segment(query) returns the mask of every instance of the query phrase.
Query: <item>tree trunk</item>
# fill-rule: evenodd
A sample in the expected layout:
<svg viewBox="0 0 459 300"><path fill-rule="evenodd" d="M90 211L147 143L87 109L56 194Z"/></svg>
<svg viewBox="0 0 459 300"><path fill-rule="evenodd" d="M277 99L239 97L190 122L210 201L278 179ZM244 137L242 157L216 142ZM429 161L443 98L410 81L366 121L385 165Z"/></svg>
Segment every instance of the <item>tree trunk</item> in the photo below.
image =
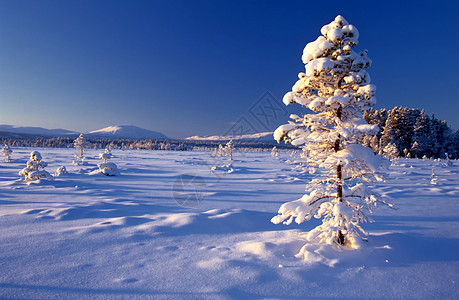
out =
<svg viewBox="0 0 459 300"><path fill-rule="evenodd" d="M340 201L338 202L342 202L343 191L342 182L341 183L342 177L342 165L338 164L336 168L337 184L337 193L336 198ZM340 245L344 245L345 243L345 238L340 228L339 230L338 228L337 241ZM338 137L335 142L334 149L335 153L339 151L340 149L340 135L338 135ZM340 106L337 111L337 118L341 120L341 114L342 110L341 106Z"/></svg>
<svg viewBox="0 0 459 300"><path fill-rule="evenodd" d="M336 199L337 197L341 203L342 200L342 193L343 195L342 188L342 182L341 184L342 176L342 165L340 164L338 165L337 166L337 178L338 182L337 187L337 194ZM334 149L335 153L339 151L340 151L340 135L338 135L338 137L335 141ZM340 119L341 119L342 113L342 109L340 105L336 113L337 118Z"/></svg>

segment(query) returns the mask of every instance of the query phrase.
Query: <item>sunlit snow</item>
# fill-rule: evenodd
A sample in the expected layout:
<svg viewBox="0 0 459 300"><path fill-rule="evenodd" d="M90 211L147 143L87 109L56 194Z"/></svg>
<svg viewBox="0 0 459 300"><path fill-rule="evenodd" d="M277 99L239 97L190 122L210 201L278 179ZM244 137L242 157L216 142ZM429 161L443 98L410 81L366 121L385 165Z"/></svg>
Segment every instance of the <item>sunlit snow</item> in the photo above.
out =
<svg viewBox="0 0 459 300"><path fill-rule="evenodd" d="M0 174L0 298L45 299L190 298L204 299L293 298L366 298L409 298L452 299L458 296L459 202L459 163L455 161L448 167L444 161L405 159L396 160L389 170L390 181L377 184L373 189L395 205L396 210L383 207L374 212L375 223L367 224L368 240L361 249L337 251L330 245L305 244L305 233L319 224L317 220L287 226L271 224L270 220L283 202L294 200L304 193L304 185L313 177L290 169L285 160L292 159L288 153L280 151L276 159L269 151L262 153L234 152L231 173L211 171L213 159L210 152L189 152L112 150L113 158L121 172L120 176L109 177L96 172L99 150L85 150L86 166L71 165L75 149L44 149L14 148L12 162L1 162ZM50 181L27 184L17 175L26 163L32 150L38 150L48 163L49 171L65 165L68 172ZM179 196L189 197L196 205L181 206ZM431 183L433 170L436 182Z"/></svg>

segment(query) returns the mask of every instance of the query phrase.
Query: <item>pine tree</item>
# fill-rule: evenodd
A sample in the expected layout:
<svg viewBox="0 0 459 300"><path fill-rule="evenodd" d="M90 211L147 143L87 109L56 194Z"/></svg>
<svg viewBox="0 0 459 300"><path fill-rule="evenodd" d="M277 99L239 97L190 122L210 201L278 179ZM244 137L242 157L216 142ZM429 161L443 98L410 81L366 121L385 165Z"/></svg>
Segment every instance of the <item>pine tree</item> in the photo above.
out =
<svg viewBox="0 0 459 300"><path fill-rule="evenodd" d="M388 158L389 159L394 159L398 157L399 156L399 152L395 144L391 143L387 145L386 145L383 150L384 156Z"/></svg>
<svg viewBox="0 0 459 300"><path fill-rule="evenodd" d="M429 149L429 144L431 144L429 136L430 126L430 121L426 115L424 110L422 110L420 115L417 119L414 126L414 134L413 143L411 147L411 151L413 152L414 156L418 158L422 157L428 153Z"/></svg>
<svg viewBox="0 0 459 300"><path fill-rule="evenodd" d="M377 154L380 152L379 145L379 141L377 135L373 135L373 137L371 139L370 143L370 147L376 155Z"/></svg>
<svg viewBox="0 0 459 300"><path fill-rule="evenodd" d="M37 151L33 151L30 155L30 159L27 163L27 166L19 172L19 175L24 176L24 180L29 181L34 181L42 179L55 180L44 168L48 165L42 158L41 154Z"/></svg>
<svg viewBox="0 0 459 300"><path fill-rule="evenodd" d="M227 156L230 158L230 161L233 161L233 156L234 146L232 140L230 140L226 145L225 147L226 155Z"/></svg>
<svg viewBox="0 0 459 300"><path fill-rule="evenodd" d="M276 129L273 136L278 142L283 141L302 148L302 153L313 173L318 170L321 174L311 181L306 190L308 193L298 200L286 203L281 206L277 215L271 219L273 223L291 224L294 219L298 224L315 217L323 217L323 223L307 234L309 239L329 244L335 244L351 248L358 248L360 244L360 233L365 233L359 224L368 220L367 214L370 208L380 201L366 189L365 183L383 179L378 169L386 160L374 154L370 149L358 144L358 139L365 134L378 132L377 126L367 124L362 113L374 105L376 87L370 83L370 77L366 70L372 62L367 56L367 50L357 53L352 49L358 42L359 33L356 27L348 23L340 14L329 24L322 27L321 31L322 35L313 42L306 45L302 58L307 72L299 74L299 79L290 91L285 95L283 100L286 105L297 103L315 112L301 116L291 115L292 121Z"/></svg>
<svg viewBox="0 0 459 300"><path fill-rule="evenodd" d="M388 112L388 116L384 125L380 141L380 150L383 150L387 145L392 144L396 145L399 141L396 136L399 136L398 131L399 122L397 116L397 111L398 107L395 107L394 109Z"/></svg>
<svg viewBox="0 0 459 300"><path fill-rule="evenodd" d="M2 153L4 156L4 158L6 162L10 162L11 156L11 155L13 151L6 143L2 149Z"/></svg>
<svg viewBox="0 0 459 300"><path fill-rule="evenodd" d="M85 164L84 150L85 142L84 135L82 134L80 134L78 138L75 139L73 144L74 146L78 151L78 153L73 155L75 156L75 160L73 162L74 165L81 165Z"/></svg>
<svg viewBox="0 0 459 300"><path fill-rule="evenodd" d="M274 146L271 150L271 155L273 158L277 158L278 160L279 156L278 150L276 146Z"/></svg>
<svg viewBox="0 0 459 300"><path fill-rule="evenodd" d="M113 176L120 175L118 168L116 164L112 162L107 161L112 158L112 154L110 150L107 148L104 152L99 154L99 158L103 160L103 163L96 164L99 168L99 172L105 175L109 176Z"/></svg>

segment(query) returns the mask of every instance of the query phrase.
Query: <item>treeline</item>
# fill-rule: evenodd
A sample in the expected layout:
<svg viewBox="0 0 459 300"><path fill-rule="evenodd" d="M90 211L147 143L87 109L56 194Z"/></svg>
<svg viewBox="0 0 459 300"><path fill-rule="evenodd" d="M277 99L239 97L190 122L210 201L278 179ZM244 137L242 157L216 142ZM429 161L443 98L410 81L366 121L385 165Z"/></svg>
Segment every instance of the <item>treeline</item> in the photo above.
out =
<svg viewBox="0 0 459 300"><path fill-rule="evenodd" d="M156 150L186 151L195 150L213 150L218 148L220 144L226 144L227 141L211 141L171 140L154 140L150 139L144 140L120 139L85 139L85 148L96 149L133 149ZM61 148L73 148L75 138L66 137L34 138L20 138L4 137L0 139L2 145L7 145L15 147L38 147ZM250 151L250 149L255 150L271 150L274 145L272 144L254 141L255 142L242 142L234 141L234 145L240 150ZM292 149L291 145L277 145L278 148Z"/></svg>
<svg viewBox="0 0 459 300"><path fill-rule="evenodd" d="M376 124L379 128L378 134L374 136L364 136L361 142L363 145L371 147L375 153L391 156L420 158L424 157L431 158L446 158L446 154L450 159L455 159L459 158L459 130L454 132L445 121L438 120L434 115L430 116L426 114L424 110L409 108L395 107L391 110L382 109L378 110L372 109L364 113L365 120L370 124Z"/></svg>
<svg viewBox="0 0 459 300"><path fill-rule="evenodd" d="M107 148L112 149L137 149L160 150L168 150L183 151L190 150L188 145L182 142L170 140L142 140L142 141L127 139L85 139L85 148L98 149L103 149ZM1 140L2 144L19 147L38 147L61 148L74 148L73 142L76 139L67 137L53 137L47 138L43 137L41 138L2 138Z"/></svg>

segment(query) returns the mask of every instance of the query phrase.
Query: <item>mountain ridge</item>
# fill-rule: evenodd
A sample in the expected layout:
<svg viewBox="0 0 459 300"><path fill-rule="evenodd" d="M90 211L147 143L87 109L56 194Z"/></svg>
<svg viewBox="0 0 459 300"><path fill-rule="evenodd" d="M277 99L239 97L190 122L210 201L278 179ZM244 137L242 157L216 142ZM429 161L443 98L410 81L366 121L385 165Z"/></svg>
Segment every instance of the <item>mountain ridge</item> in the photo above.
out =
<svg viewBox="0 0 459 300"><path fill-rule="evenodd" d="M159 132L154 131L146 129L131 125L113 125L104 128L92 131L86 133L85 136L89 137L106 138L117 138L122 139L120 138L139 139L169 139L167 136Z"/></svg>
<svg viewBox="0 0 459 300"><path fill-rule="evenodd" d="M185 138L185 140L192 141L200 141L217 142L219 141L223 142L231 140L235 141L248 142L256 142L271 143L275 143L273 136L273 132L261 132L259 133L251 134L247 134L236 136L220 136L216 135L210 136L193 136Z"/></svg>
<svg viewBox="0 0 459 300"><path fill-rule="evenodd" d="M85 132L80 132L63 129L49 129L41 127L32 127L9 125L0 125L0 137L18 138L19 137L25 138L38 137L75 137L82 133L89 138L125 139L169 139L167 136L161 133L131 125L112 125L96 130Z"/></svg>

